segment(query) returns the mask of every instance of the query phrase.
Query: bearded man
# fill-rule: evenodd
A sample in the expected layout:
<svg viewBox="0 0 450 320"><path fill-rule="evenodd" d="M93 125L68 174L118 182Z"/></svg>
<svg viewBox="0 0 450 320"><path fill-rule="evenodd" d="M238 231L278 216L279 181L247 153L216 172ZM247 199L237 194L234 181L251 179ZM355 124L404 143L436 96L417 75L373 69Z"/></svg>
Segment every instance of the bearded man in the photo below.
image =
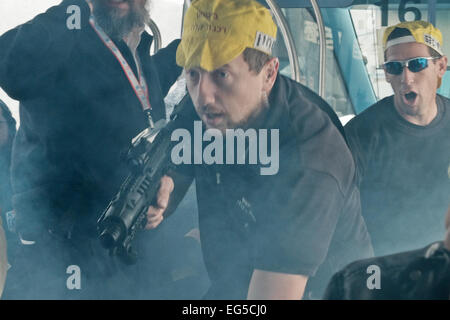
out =
<svg viewBox="0 0 450 320"><path fill-rule="evenodd" d="M7 32L0 37L0 85L9 96L20 101L21 125L14 144L12 168L13 207L16 213L16 226L22 245L8 275L4 298L45 299L141 298L141 288L148 285L142 278L139 266L125 267L100 247L96 233L96 221L112 197L118 190L128 171L120 156L130 143L131 139L151 123L165 117L164 97L182 70L175 63L176 41L151 58L149 53L152 37L144 32L144 24L148 17L148 0L64 0L61 4L36 17L29 22ZM70 29L67 22L70 10L74 5L80 9L80 28ZM136 240L138 248L148 235L144 233Z"/></svg>
<svg viewBox="0 0 450 320"><path fill-rule="evenodd" d="M359 194L356 184L355 166L343 135L343 129L331 107L305 87L279 74L279 60L272 55L272 47L278 31L269 10L254 0L194 0L185 14L182 39L177 50L177 63L185 68L187 86L190 98L183 107L187 133L196 135L197 128L204 129L213 136L215 145L220 145L223 135L227 141L225 151L218 157L220 147L213 149L218 162L191 165L188 161L162 180L158 203L175 203L187 182L195 178L199 218L199 237L206 269L211 283L204 299L312 299L321 298L326 285L334 271L354 260L372 255L372 249L365 224L361 216ZM251 160L255 141L259 141L258 154L270 149L277 165L267 168L265 163ZM171 213L150 207L149 213L153 220ZM268 136L260 133L270 129L270 147L260 147ZM229 144L240 131L243 143ZM187 143L182 153L196 156ZM195 109L193 127L187 115ZM209 144L202 154L208 156Z"/></svg>

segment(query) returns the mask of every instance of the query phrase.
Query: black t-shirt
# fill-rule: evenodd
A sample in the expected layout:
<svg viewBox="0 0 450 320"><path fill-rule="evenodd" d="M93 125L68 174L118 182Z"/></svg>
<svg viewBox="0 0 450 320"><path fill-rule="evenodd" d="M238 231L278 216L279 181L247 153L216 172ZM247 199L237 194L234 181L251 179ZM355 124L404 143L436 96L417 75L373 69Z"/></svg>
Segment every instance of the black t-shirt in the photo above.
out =
<svg viewBox="0 0 450 320"><path fill-rule="evenodd" d="M200 165L195 167L195 175L198 201L200 234L205 264L211 281L211 288L205 298L210 299L246 299L252 273L254 269L284 273L305 275L309 277L305 298L321 298L327 283L333 274L349 262L373 255L370 240L360 212L359 192L356 186L354 163L344 138L327 114L330 107L314 93L306 88L280 75L277 80L269 98L270 105L264 124L258 128L279 129L279 172L274 175L260 175L260 165Z"/></svg>
<svg viewBox="0 0 450 320"><path fill-rule="evenodd" d="M415 249L438 239L442 239L444 234L444 218L450 199L450 100L437 95L438 115L428 126L418 126L408 122L398 114L394 106L393 96L385 98L349 122L346 127L347 138L357 163L361 184L361 193L362 211L372 239L376 255L381 255Z"/></svg>

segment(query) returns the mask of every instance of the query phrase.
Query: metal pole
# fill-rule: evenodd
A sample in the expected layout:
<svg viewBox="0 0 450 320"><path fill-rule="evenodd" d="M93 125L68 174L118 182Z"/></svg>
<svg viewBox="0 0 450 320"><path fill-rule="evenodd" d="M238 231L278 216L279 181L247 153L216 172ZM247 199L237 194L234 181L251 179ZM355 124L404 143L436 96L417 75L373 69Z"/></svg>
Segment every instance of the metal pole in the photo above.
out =
<svg viewBox="0 0 450 320"><path fill-rule="evenodd" d="M285 41L286 47L288 54L289 61L293 71L293 79L298 82L300 82L300 70L298 61L298 57L294 41L287 22L281 10L274 0L267 0L266 1L270 8L280 29L280 31Z"/></svg>
<svg viewBox="0 0 450 320"><path fill-rule="evenodd" d="M429 22L435 26L436 20L436 0L428 0L428 22Z"/></svg>
<svg viewBox="0 0 450 320"><path fill-rule="evenodd" d="M319 64L319 95L323 98L325 98L325 92L326 86L325 88L326 72L326 46L325 29L321 12L316 0L310 0L316 17L316 21L318 26L319 32L319 41L320 49L319 53L320 57Z"/></svg>
<svg viewBox="0 0 450 320"><path fill-rule="evenodd" d="M149 27L151 31L154 38L154 50L153 54L155 54L161 47L162 43L162 39L160 31L158 27L154 21L150 18L149 18L147 22L147 24Z"/></svg>

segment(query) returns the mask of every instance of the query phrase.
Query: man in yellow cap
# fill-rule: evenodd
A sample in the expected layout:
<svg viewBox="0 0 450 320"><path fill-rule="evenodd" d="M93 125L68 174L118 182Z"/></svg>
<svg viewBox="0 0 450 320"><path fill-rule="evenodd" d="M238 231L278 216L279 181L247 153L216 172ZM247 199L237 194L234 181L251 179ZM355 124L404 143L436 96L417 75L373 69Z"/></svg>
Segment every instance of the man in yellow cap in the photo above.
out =
<svg viewBox="0 0 450 320"><path fill-rule="evenodd" d="M253 0L194 0L185 17L183 36L177 51L177 63L185 68L188 90L192 101L184 106L192 109L201 120L195 123L193 131L204 129L213 134L215 146L223 138L241 132L266 132L266 134L244 135L248 143L246 159L251 158L255 137L259 138L259 155L270 149L279 160L279 167L267 175L261 174L266 162L229 164L229 158L234 158L235 147L226 147L223 158L228 161L188 166L181 172L195 178L199 211L200 237L205 264L212 284L205 299L282 299L321 298L326 284L334 271L359 257L372 255L372 250L366 228L360 213L359 193L355 181L355 167L338 119L326 102L305 87L278 74L278 59L270 55L276 36L276 28L269 10ZM159 198L160 207L165 208L174 185L171 201L181 188L178 178L174 175L163 183ZM162 219L162 209L150 207L148 228L156 227ZM267 140L268 129L272 138L269 148L260 146Z"/></svg>
<svg viewBox="0 0 450 320"><path fill-rule="evenodd" d="M442 33L430 23L422 21L402 22L386 29L383 40L385 59L384 67L386 78L393 88L394 95L384 98L350 121L346 126L347 137L357 164L360 181L362 212L368 227L376 255L383 255L418 248L438 238L442 238L442 223L450 194L450 182L448 174L450 163L450 101L437 93L447 67L447 59L442 50Z"/></svg>

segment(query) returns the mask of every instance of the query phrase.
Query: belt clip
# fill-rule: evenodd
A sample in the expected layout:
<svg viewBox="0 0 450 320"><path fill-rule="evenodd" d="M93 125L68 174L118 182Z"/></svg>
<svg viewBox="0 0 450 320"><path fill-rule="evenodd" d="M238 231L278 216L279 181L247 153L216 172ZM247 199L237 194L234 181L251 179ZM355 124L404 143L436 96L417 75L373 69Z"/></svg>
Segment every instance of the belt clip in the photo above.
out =
<svg viewBox="0 0 450 320"><path fill-rule="evenodd" d="M153 119L150 112L150 109L146 110L147 115L150 129L154 129L155 126L154 123Z"/></svg>

